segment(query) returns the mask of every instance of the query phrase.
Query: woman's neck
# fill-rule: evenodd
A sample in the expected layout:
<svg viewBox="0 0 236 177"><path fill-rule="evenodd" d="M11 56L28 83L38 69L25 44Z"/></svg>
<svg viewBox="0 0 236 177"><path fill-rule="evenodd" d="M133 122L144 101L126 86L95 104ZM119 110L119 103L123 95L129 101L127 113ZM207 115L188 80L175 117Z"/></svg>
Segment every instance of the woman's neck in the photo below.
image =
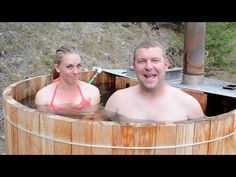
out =
<svg viewBox="0 0 236 177"><path fill-rule="evenodd" d="M71 91L77 89L77 82L76 82L73 84L71 84L62 79L60 79L58 84L60 84L58 86L59 88L64 90Z"/></svg>

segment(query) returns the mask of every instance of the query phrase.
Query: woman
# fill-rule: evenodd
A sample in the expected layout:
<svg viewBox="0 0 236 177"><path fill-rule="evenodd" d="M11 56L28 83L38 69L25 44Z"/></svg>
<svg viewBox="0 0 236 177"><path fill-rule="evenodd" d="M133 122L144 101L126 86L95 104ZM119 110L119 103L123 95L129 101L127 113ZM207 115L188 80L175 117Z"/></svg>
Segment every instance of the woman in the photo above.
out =
<svg viewBox="0 0 236 177"><path fill-rule="evenodd" d="M63 46L57 50L53 65L53 74L54 82L50 84L38 91L35 98L35 102L36 106L39 111L50 111L55 113L64 114L70 113L74 111L79 111L91 105L96 105L100 103L100 93L98 88L93 85L87 83L79 80L81 72L81 61L79 53L74 47L70 46Z"/></svg>

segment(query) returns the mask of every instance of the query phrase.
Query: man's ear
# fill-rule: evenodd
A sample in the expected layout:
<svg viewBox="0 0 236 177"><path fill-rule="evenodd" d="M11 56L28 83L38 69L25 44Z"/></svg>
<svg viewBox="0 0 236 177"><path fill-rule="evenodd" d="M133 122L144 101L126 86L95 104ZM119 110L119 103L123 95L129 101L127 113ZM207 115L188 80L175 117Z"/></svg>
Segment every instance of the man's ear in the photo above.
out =
<svg viewBox="0 0 236 177"><path fill-rule="evenodd" d="M168 69L175 67L175 66L172 61L172 60L166 58L165 60L167 61L165 61L167 68Z"/></svg>

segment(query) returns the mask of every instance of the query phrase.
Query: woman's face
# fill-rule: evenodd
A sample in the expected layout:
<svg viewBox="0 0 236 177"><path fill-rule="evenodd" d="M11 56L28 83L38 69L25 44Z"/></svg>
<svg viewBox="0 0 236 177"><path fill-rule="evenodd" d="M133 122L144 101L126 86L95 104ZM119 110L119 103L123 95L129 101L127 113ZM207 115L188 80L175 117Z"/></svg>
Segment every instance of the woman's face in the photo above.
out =
<svg viewBox="0 0 236 177"><path fill-rule="evenodd" d="M68 83L71 84L73 84L79 79L81 71L81 60L79 55L74 53L70 54L64 54L63 58L62 56L62 61L60 65L56 64L55 63L55 67L57 71L60 75L60 77Z"/></svg>

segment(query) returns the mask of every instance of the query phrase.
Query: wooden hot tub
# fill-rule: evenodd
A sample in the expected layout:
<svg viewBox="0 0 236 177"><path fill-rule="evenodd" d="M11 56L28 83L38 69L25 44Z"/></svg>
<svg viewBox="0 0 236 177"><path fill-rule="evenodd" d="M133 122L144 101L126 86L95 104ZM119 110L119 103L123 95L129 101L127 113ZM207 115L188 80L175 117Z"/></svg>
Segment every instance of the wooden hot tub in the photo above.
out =
<svg viewBox="0 0 236 177"><path fill-rule="evenodd" d="M200 119L193 121L187 121L170 124L154 123L147 124L137 123L121 123L109 121L102 121L75 119L67 117L45 113L41 113L36 110L25 105L19 102L27 97L34 96L39 89L52 82L51 76L40 76L21 81L13 84L6 88L3 93L4 103L3 107L5 136L5 149L7 154L236 154L236 120L236 110L225 111L221 114ZM95 83L112 85L117 89L128 87L138 83L138 80L117 76L103 71L98 77ZM184 90L197 98L205 112L207 112L208 106L208 93L191 90ZM94 72L90 71L82 73L82 80L87 81L93 76Z"/></svg>

